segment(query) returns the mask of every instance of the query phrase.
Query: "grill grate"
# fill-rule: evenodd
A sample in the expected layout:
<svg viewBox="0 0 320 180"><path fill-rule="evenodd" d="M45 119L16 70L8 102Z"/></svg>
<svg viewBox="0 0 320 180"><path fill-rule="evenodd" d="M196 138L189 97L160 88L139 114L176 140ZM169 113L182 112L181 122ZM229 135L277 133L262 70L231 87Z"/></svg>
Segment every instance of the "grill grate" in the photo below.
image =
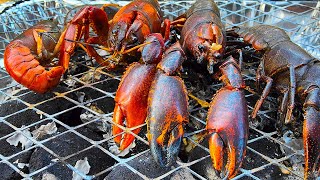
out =
<svg viewBox="0 0 320 180"><path fill-rule="evenodd" d="M85 179L97 178L102 179L119 166L124 166L126 170L131 171L137 176L144 179L153 178L160 179L170 177L177 172L183 170L197 179L209 178L197 170L197 166L203 168L207 162L211 162L207 147L196 143L192 139L192 135L204 128L207 109L201 108L190 100L190 121L194 127L185 137L195 144L202 157L196 157L188 163L179 161L177 166L156 176L148 174L131 163L136 159L143 158L149 153L147 140L145 136L146 127L144 123L142 132L136 136L136 145L130 153L123 157L115 155L111 147L113 137L109 134L103 136L95 136L90 127L98 127L102 130L109 130L112 119L115 92L120 81L123 70L108 72L102 67L95 70L94 82L92 80L94 68L83 52L76 52L70 63L70 71L63 79L59 86L51 92L42 95L33 93L12 80L3 67L3 54L5 46L15 37L23 31L43 19L56 18L62 25L66 13L74 7L84 3L99 4L108 2L94 1L83 2L73 1L27 1L12 7L0 14L0 58L1 62L0 77L1 84L0 89L0 143L2 147L0 151L0 169L5 172L2 176L7 177L39 179L44 176L43 172L52 172L54 168L67 173L71 178L73 172ZM278 26L286 30L294 42L300 45L314 56L320 58L319 44L320 30L319 2L307 2L295 1L291 2L253 1L217 1L221 14L222 20L228 28L235 26L251 26L259 24L269 24ZM276 122L276 98L270 97L259 114L258 120L250 120L250 135L248 143L247 155L241 170L235 179L302 179L303 150L301 148L301 139L291 139L299 145L284 142L286 135L291 135L289 130L283 137L274 129L268 129L267 125L263 126L263 122ZM161 6L167 17L172 19L180 15L188 9L193 1L160 1ZM41 126L53 122L58 126L58 132L41 138L36 138L29 133ZM97 161L109 161L98 166L92 167L87 175L76 169L75 162L88 156L89 165L93 165ZM21 148L21 143L16 147L7 142L11 136L21 136L24 141L25 149ZM259 96L247 91L249 112ZM249 84L254 82L254 73L248 69L242 74ZM210 100L214 91L220 88L221 84L209 85L211 93L203 96ZM50 159L41 163L28 162L33 151L32 158L42 161L44 156ZM74 148L71 152L63 150L68 144ZM60 178L66 178L60 173L54 175ZM81 114L81 119L87 119L87 122L79 123ZM117 1L121 6L129 2ZM29 168L21 167L25 163L29 163ZM57 147L58 142L67 142ZM193 87L189 86L188 90L192 91ZM68 142L72 140L77 143Z"/></svg>

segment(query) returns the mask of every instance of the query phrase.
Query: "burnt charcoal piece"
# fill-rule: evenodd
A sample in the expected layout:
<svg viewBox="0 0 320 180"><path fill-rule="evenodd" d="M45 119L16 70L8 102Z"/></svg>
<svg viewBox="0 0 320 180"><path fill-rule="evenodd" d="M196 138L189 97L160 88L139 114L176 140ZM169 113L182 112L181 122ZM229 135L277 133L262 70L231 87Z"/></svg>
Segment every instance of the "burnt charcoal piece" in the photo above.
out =
<svg viewBox="0 0 320 180"><path fill-rule="evenodd" d="M82 122L80 118L81 112L82 112L82 108L76 108L72 109L63 113L58 115L58 116L54 117L65 124L69 125L70 126L76 126L82 124Z"/></svg>
<svg viewBox="0 0 320 180"><path fill-rule="evenodd" d="M27 174L29 173L29 169L28 165L32 154L35 149L33 147L32 149L22 153L8 160L11 164L13 164L18 169L22 172L21 173ZM19 174L18 177L21 175L18 173L16 171L16 174ZM0 166L0 170L2 170L1 168L1 164ZM14 172L15 170L12 169ZM11 168L10 169L7 170L11 170ZM4 168L6 168L5 166ZM1 178L1 174L0 176Z"/></svg>
<svg viewBox="0 0 320 180"><path fill-rule="evenodd" d="M246 156L243 161L243 167L241 168L250 170L256 168L257 168L261 166L265 165L269 163L267 160L263 159L263 157L255 153L250 150L247 149L246 154Z"/></svg>
<svg viewBox="0 0 320 180"><path fill-rule="evenodd" d="M23 177L13 169L6 164L1 162L0 163L0 171L1 169L0 179L4 179L4 180L8 179L12 180L10 179L22 179Z"/></svg>
<svg viewBox="0 0 320 180"><path fill-rule="evenodd" d="M84 126L82 127L76 129L74 129L78 132L88 138L94 141L100 141L104 139L102 135L102 133L100 136L98 132L93 132L95 131L90 128L86 126Z"/></svg>
<svg viewBox="0 0 320 180"><path fill-rule="evenodd" d="M275 159L279 159L285 156L281 151L280 148L279 144L275 142L272 140L265 138L261 139L260 139L249 144L247 145L251 148L256 150L262 154L265 155L270 158ZM291 154L287 154L285 155L289 155Z"/></svg>
<svg viewBox="0 0 320 180"><path fill-rule="evenodd" d="M171 167L165 168L161 168L154 160L150 152L150 151L147 152L139 156L128 162L128 164L136 170L143 174L148 178L156 178L166 173L171 170ZM105 177L105 179L120 180L124 179L131 180L135 180L142 179L139 175L133 172L125 166L123 165L118 165L112 170L109 175ZM189 180L195 179L190 172L189 172L183 168L176 171L165 178L163 179L191 179ZM172 168L176 167L179 165L175 164L174 164Z"/></svg>
<svg viewBox="0 0 320 180"><path fill-rule="evenodd" d="M27 110L26 110L17 114L11 116L7 118L5 118L6 121L18 128L22 127L23 126L27 126L37 122L41 120L41 115L39 114L34 110L29 109ZM42 119L43 119L47 116L42 115Z"/></svg>
<svg viewBox="0 0 320 180"><path fill-rule="evenodd" d="M88 162L91 167L89 173L86 175L91 176L92 176L108 168L109 168L115 164L116 164L116 160L115 160L110 156L105 153L101 150L99 148L93 147L70 158L65 161L73 166L74 166L78 160L84 160L86 157ZM102 176L98 176L98 177L94 179L98 179L97 180L105 178Z"/></svg>
<svg viewBox="0 0 320 180"><path fill-rule="evenodd" d="M43 94L41 94L34 92L30 91L32 92L26 94L19 97L20 99L31 104L36 104L52 98L55 97L55 92L62 93L69 91L71 90L67 87L61 86L60 85L48 92ZM25 93L26 92L20 91L17 95Z"/></svg>
<svg viewBox="0 0 320 180"><path fill-rule="evenodd" d="M104 112L105 114L113 112L115 104L114 101L114 99L110 97L107 97L100 99L93 102L91 104L95 106ZM87 103L86 105L88 105ZM100 113L99 111L98 113Z"/></svg>
<svg viewBox="0 0 320 180"><path fill-rule="evenodd" d="M62 111L66 111L54 117L58 119L58 120L70 126L75 126L83 123L80 121L81 108L72 108L77 105L64 98L60 97L58 97L38 105L35 107L42 111L51 115L61 112ZM75 99L77 98L76 93L72 92L68 94L68 97ZM63 93L63 88L61 89L60 87L60 89Z"/></svg>
<svg viewBox="0 0 320 180"><path fill-rule="evenodd" d="M110 80L103 81L99 83L92 85L95 87L107 92L113 93L117 91L120 81L115 79L108 79Z"/></svg>
<svg viewBox="0 0 320 180"><path fill-rule="evenodd" d="M29 162L30 166L29 168L31 173L51 164L57 161L59 162L54 165L49 167L49 168L42 171L34 176L33 175L33 179L42 179L44 174L52 174L59 179L72 179L72 175L73 171L67 167L65 163L69 163L70 165L74 166L78 160L83 160L86 156L91 167L90 174L91 176L115 164L115 160L110 157L97 148L94 147L75 155L65 160L65 162L60 162L55 156L51 154L43 148L38 148L33 152ZM85 140L74 133L69 132L59 136L43 144L60 157L65 157L71 155L80 151L92 145ZM101 139L100 135L90 130L83 130L86 131L86 136L92 139ZM99 167L99 170L96 170L92 167ZM60 127L57 132L60 132Z"/></svg>
<svg viewBox="0 0 320 180"><path fill-rule="evenodd" d="M10 163L14 165L22 173L28 174L29 172L29 170L27 166L26 166L29 162L31 155L34 149L30 149L32 150L27 151L16 156L8 160L9 162ZM9 179L21 179L23 178L17 171L12 168L7 164L3 162L0 162L0 171L1 169L0 178L1 180L4 179L4 180ZM16 153L21 151L21 146L19 145L18 147L12 146L10 146L7 142L3 141L1 141L0 144L2 151L10 152L10 154L13 150ZM3 154L5 153L1 152L2 155L5 155ZM6 147L7 145L11 147ZM5 143L7 144L2 144Z"/></svg>
<svg viewBox="0 0 320 180"><path fill-rule="evenodd" d="M3 156L8 157L18 153L22 151L22 147L20 141L18 145L19 146L10 145L6 140L9 138L4 138L0 140L0 154ZM24 132L23 135L25 138ZM11 135L10 137L12 137Z"/></svg>
<svg viewBox="0 0 320 180"><path fill-rule="evenodd" d="M79 101L79 95L84 94L85 96L84 100L85 102L88 101L93 100L99 98L103 96L105 96L105 94L92 88L88 87L83 87L85 88L82 88L74 92L70 93L69 92L66 96L76 101ZM77 94L77 96L74 95ZM81 103L83 102L78 102Z"/></svg>
<svg viewBox="0 0 320 180"><path fill-rule="evenodd" d="M18 111L19 111L23 109L28 107L24 104L16 100L11 100L13 101L8 101L2 104L0 104L0 117L4 117L17 112Z"/></svg>
<svg viewBox="0 0 320 180"><path fill-rule="evenodd" d="M0 138L2 138L2 137L11 133L14 132L14 129L13 129L9 126L2 122L0 122Z"/></svg>
<svg viewBox="0 0 320 180"><path fill-rule="evenodd" d="M102 118L98 118L98 116L94 114L89 111L82 109L82 114L81 112L80 118L83 123L85 123L92 122L84 126L93 130L93 131L100 132L104 132L106 133L111 132L111 124L109 123L104 122L108 119L111 121L112 119L112 117L106 117L103 121Z"/></svg>
<svg viewBox="0 0 320 180"><path fill-rule="evenodd" d="M253 174L255 176L261 179L287 179L285 178L292 179L301 179L296 176L294 176L288 177L291 175L286 175L282 173L279 167L275 165L272 165L265 167L265 169L261 171L259 171Z"/></svg>

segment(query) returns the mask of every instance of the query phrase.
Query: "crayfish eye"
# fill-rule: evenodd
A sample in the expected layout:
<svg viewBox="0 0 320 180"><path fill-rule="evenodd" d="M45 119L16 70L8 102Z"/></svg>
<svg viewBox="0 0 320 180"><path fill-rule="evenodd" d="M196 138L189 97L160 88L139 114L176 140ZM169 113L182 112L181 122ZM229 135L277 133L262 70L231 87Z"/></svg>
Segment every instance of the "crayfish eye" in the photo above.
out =
<svg viewBox="0 0 320 180"><path fill-rule="evenodd" d="M217 59L220 59L221 58L221 54L220 53L216 53L215 55L214 53L214 57Z"/></svg>
<svg viewBox="0 0 320 180"><path fill-rule="evenodd" d="M117 30L115 29L113 30L112 31L112 35L115 36L117 35Z"/></svg>
<svg viewBox="0 0 320 180"><path fill-rule="evenodd" d="M132 34L131 37L132 42L135 43L139 40L138 39L136 35L134 34Z"/></svg>
<svg viewBox="0 0 320 180"><path fill-rule="evenodd" d="M200 44L198 46L199 51L203 52L204 50L204 45Z"/></svg>

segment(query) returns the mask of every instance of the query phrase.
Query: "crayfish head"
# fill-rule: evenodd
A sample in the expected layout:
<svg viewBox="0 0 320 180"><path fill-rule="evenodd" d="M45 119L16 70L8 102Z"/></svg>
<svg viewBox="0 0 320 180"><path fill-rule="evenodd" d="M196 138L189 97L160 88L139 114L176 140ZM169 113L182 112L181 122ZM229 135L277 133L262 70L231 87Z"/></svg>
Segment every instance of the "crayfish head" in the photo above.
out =
<svg viewBox="0 0 320 180"><path fill-rule="evenodd" d="M210 74L213 74L213 66L221 62L222 60L223 50L223 46L220 44L214 43L210 43L207 41L202 41L204 42L200 42L194 46L193 51L193 53L197 59L197 61L199 64L203 63L203 60L205 60L207 65L207 68Z"/></svg>
<svg viewBox="0 0 320 180"><path fill-rule="evenodd" d="M119 51L121 50L123 41L126 35L126 31L128 27L126 22L125 21L121 21L116 24L111 25L108 35L108 46L114 50L115 51Z"/></svg>
<svg viewBox="0 0 320 180"><path fill-rule="evenodd" d="M124 42L127 46L127 48L130 48L140 44L143 43L143 42L147 36L151 33L150 28L141 20L134 20L134 21L130 26L127 32L126 31L126 36Z"/></svg>
<svg viewBox="0 0 320 180"><path fill-rule="evenodd" d="M196 57L198 61L198 63L200 63L204 60L208 61L207 62L207 67L210 74L213 74L213 66L218 63L222 61L222 58L224 51L226 43L225 42L225 35L223 31L223 27L221 24L209 23L205 23L198 26L195 31L196 32L193 38L196 42L190 42L195 44L193 50L194 50L193 54L197 56Z"/></svg>

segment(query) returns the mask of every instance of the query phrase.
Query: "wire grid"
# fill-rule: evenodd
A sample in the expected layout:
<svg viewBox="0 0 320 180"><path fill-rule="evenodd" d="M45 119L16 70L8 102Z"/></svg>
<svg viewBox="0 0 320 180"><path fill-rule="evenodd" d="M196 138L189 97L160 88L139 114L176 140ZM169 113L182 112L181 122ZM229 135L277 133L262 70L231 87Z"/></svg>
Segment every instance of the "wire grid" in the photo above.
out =
<svg viewBox="0 0 320 180"><path fill-rule="evenodd" d="M71 60L70 66L81 66L87 68L85 72L70 74L59 84L67 85L70 80L80 85L70 89L58 88L44 95L36 94L15 83L3 68L0 71L1 79L0 92L1 107L5 108L0 119L0 126L11 130L0 133L0 142L5 142L7 138L15 134L19 133L33 142L33 146L23 150L18 146L13 152L0 152L1 163L6 165L18 173L21 178L32 179L42 172L58 164L63 164L72 171L87 179L95 178L102 179L113 169L120 165L123 165L144 179L151 178L129 165L128 162L148 152L148 143L143 132L136 136L136 144L141 146L137 152L124 157L119 157L115 155L104 145L114 137L97 139L91 138L82 132L82 128L102 121L107 124L111 123L113 107L113 100L122 72L109 72L99 67L96 73L104 77L93 82L83 80L86 75L92 75L93 68L84 60L84 55L77 55L77 57ZM319 43L319 6L320 2L303 2L299 1L289 2L253 1L217 1L221 14L221 18L227 28L234 26L251 26L259 24L269 24L278 26L286 30L294 41L316 57L320 58ZM287 167L285 161L294 156L303 156L303 151L296 149L285 144L280 140L276 131L266 132L260 130L251 123L250 128L250 136L247 149L247 155L243 166L238 174L234 179L268 179L271 169L278 167L289 174L283 178L299 179L303 178L302 173ZM55 17L62 24L66 14L71 8L87 2L71 1L26 1L11 8L0 15L0 59L3 58L4 47L15 37L23 31L41 20ZM79 154L96 148L103 156L107 156L114 161L112 165L95 170L86 175L76 170L73 164L69 164L69 159L76 158ZM14 161L21 155L35 150L37 148L43 149L56 160L32 172L20 169ZM72 154L61 155L45 145L49 142L62 137L70 133L86 142L87 146ZM24 130L34 128L46 122L54 122L63 129L60 133L41 140L37 140L27 135ZM194 165L199 164L206 160L210 159L207 148L194 142L207 155L187 163L179 162L177 167L155 178L158 179L166 178L180 169L184 169L191 173L197 179L206 179L191 167ZM82 124L74 126L68 125L58 117L76 109L81 109L95 115L92 120ZM193 1L159 1L166 16L172 19L180 15L189 8ZM200 123L200 127L204 128L207 109L198 108L190 109L190 121ZM259 111L259 117L265 120L276 120L274 115L276 108ZM91 93L91 98L85 101L81 101L70 94L78 92ZM90 104L98 103L100 101L109 103L103 112L90 108ZM33 119L25 125L11 119L24 118L30 112ZM291 150L290 154L280 155L276 151L281 145ZM48 105L52 103L61 104L71 104L55 111ZM244 74L244 80L253 81L253 74ZM255 101L259 96L246 92L246 97L255 97ZM250 164L249 157L256 159L255 164ZM90 1L91 4L109 3L98 1ZM254 102L248 102L249 112L252 108ZM197 132L187 134L186 138L192 141L191 135ZM121 5L126 5L127 1L117 1ZM215 90L220 88L222 84L216 84ZM199 118L199 111L205 114ZM266 154L264 148L271 152ZM269 146L264 145L268 142ZM143 128L146 128L144 123Z"/></svg>

